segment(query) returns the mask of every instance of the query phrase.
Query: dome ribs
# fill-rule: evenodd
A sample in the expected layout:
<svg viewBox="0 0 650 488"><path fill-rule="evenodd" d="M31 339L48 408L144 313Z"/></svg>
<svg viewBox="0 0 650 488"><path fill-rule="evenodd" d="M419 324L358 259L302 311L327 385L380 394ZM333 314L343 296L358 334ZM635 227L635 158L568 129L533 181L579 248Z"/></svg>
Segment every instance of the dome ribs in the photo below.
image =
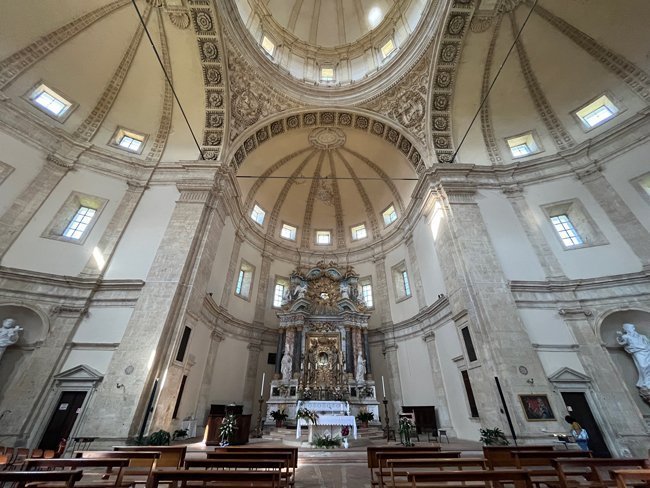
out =
<svg viewBox="0 0 650 488"><path fill-rule="evenodd" d="M345 231L343 219L343 211L340 193L332 151L328 149L327 154L329 161L331 180L332 198L335 210L336 234L336 238L337 248L341 249L345 248Z"/></svg>
<svg viewBox="0 0 650 488"><path fill-rule="evenodd" d="M315 198L319 187L321 183L321 170L325 154L322 150L319 155L318 163L314 172L312 181L305 208L305 212L303 221L303 225L301 243L302 247L308 247L311 242L312 222L312 218Z"/></svg>

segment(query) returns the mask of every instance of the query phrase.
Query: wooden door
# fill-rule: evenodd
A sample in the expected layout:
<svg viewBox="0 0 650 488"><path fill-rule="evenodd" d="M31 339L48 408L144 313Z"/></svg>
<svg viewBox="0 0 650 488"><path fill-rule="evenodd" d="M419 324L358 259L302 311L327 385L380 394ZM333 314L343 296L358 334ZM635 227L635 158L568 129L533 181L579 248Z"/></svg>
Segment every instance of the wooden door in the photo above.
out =
<svg viewBox="0 0 650 488"><path fill-rule="evenodd" d="M426 430L430 430L437 431L437 425L435 411L435 406L403 406L401 410L405 413L413 413L415 417L416 429L419 435Z"/></svg>
<svg viewBox="0 0 650 488"><path fill-rule="evenodd" d="M593 451L594 457L612 457L603 437L602 433L593 415L583 392L562 392L561 394L567 407L570 407L570 415L575 418L580 425L587 430L589 438L588 443L589 449Z"/></svg>
<svg viewBox="0 0 650 488"><path fill-rule="evenodd" d="M82 406L87 393L82 391L64 391L56 405L47 428L39 445L39 449L51 449L56 450L62 438L68 439Z"/></svg>

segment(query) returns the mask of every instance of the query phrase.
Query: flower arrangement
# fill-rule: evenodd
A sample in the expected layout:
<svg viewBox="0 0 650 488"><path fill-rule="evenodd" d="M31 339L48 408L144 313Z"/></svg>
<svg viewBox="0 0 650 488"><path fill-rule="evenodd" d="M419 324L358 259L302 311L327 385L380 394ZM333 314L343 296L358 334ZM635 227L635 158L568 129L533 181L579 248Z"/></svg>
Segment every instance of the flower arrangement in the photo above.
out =
<svg viewBox="0 0 650 488"><path fill-rule="evenodd" d="M231 443L234 433L238 428L236 424L236 419L235 415L230 414L223 418L221 426L219 428L219 432L221 440L220 446L227 446Z"/></svg>
<svg viewBox="0 0 650 488"><path fill-rule="evenodd" d="M410 436L412 431L415 427L411 419L407 417L401 417L399 420L399 427L400 439L402 444L408 447L415 444L411 442L411 438Z"/></svg>
<svg viewBox="0 0 650 488"><path fill-rule="evenodd" d="M307 408L303 407L298 409L296 413L296 419L306 419L310 423L317 426L318 413Z"/></svg>
<svg viewBox="0 0 650 488"><path fill-rule="evenodd" d="M341 443L341 438L337 437L331 437L327 434L323 435L316 435L312 444L314 447L325 448L327 449L336 447L340 447Z"/></svg>
<svg viewBox="0 0 650 488"><path fill-rule="evenodd" d="M361 388L359 392L360 399L361 398L374 398L374 391L373 387L369 386L364 386L366 387Z"/></svg>

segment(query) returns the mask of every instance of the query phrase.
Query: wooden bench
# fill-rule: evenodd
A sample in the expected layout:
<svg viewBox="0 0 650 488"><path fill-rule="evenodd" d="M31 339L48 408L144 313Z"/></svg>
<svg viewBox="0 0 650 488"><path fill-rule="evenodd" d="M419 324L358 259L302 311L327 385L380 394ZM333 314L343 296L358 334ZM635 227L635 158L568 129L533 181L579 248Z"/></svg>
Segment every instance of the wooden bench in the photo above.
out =
<svg viewBox="0 0 650 488"><path fill-rule="evenodd" d="M181 488L196 486L204 487L207 482L210 486L219 487L252 487L279 488L281 484L279 472L272 471L199 470L154 470L150 477L148 488L158 488L160 484L176 486L180 483Z"/></svg>
<svg viewBox="0 0 650 488"><path fill-rule="evenodd" d="M126 459L129 461L128 465L124 470L124 479L128 479L138 483L145 483L147 480L152 470L157 468L157 462L160 457L160 451L77 451L73 453L73 458L92 459ZM107 473L111 472L111 468L107 468Z"/></svg>
<svg viewBox="0 0 650 488"><path fill-rule="evenodd" d="M612 470L611 475L616 482L617 488L629 488L633 486L638 486L637 482L644 482L644 486L650 486L650 469L640 469L638 470Z"/></svg>
<svg viewBox="0 0 650 488"><path fill-rule="evenodd" d="M83 474L81 470L75 470L71 471L0 471L0 487L7 483L14 483L13 488L23 488L29 484L61 483L66 488L73 488L76 482L82 478Z"/></svg>
<svg viewBox="0 0 650 488"><path fill-rule="evenodd" d="M553 460L565 458L591 458L592 454L590 451L571 451L567 450L559 451L534 451L512 451L512 455L515 461L515 467L520 469L524 468L530 475L534 485L545 484L549 486L559 486L559 476L553 465Z"/></svg>
<svg viewBox="0 0 650 488"><path fill-rule="evenodd" d="M187 446L183 445L177 446L113 446L113 451L130 451L134 452L141 451L150 451L159 452L160 456L156 463L156 469L165 468L180 469L183 465L187 449Z"/></svg>
<svg viewBox="0 0 650 488"><path fill-rule="evenodd" d="M28 459L23 463L24 471L45 471L68 470L83 470L83 477L81 481L76 483L76 487L101 488L116 488L132 486L135 483L123 481L124 468L128 466L129 460L124 458L120 459L79 459L60 458L56 459ZM64 483L49 482L51 483L39 483L38 486L57 487L65 486ZM117 469L114 477L111 476L110 470Z"/></svg>
<svg viewBox="0 0 650 488"><path fill-rule="evenodd" d="M421 470L426 469L431 471L431 468L439 470L444 470L448 468L459 471L468 470L487 470L486 460L483 458L459 458L447 458L435 459L429 458L393 459L388 459L385 461L390 473L391 480L390 487L407 487L411 485L406 478L408 474L413 472L412 467ZM383 478L379 478L380 482L380 486L383 486ZM395 478L404 478L403 482Z"/></svg>
<svg viewBox="0 0 650 488"><path fill-rule="evenodd" d="M646 459L618 458L615 459L611 458L570 458L568 459L554 459L552 463L558 475L560 485L564 488L580 487L599 488L606 488L616 486L616 481L611 475L611 470L622 469L650 469L650 460Z"/></svg>
<svg viewBox="0 0 650 488"><path fill-rule="evenodd" d="M416 450L403 452L380 452L376 453L377 461L377 469L374 470L380 487L385 486L384 478L392 476L387 463L390 460L396 461L401 460L417 460L447 459L460 458L461 451L420 451ZM405 477L407 472L397 473L393 475Z"/></svg>
<svg viewBox="0 0 650 488"><path fill-rule="evenodd" d="M440 452L440 445L435 446L417 447L418 448L399 446L367 446L367 464L370 471L372 485L377 485L379 482L375 478L375 472L379 467L377 455L379 452L386 453L401 453L408 452L412 453L419 452L430 452L428 453Z"/></svg>
<svg viewBox="0 0 650 488"><path fill-rule="evenodd" d="M488 468L492 470L499 467L511 468L515 466L515 462L511 452L516 451L554 451L554 445L529 445L527 446L483 446L483 452L488 464Z"/></svg>
<svg viewBox="0 0 650 488"><path fill-rule="evenodd" d="M406 477L412 488L419 488L423 487L432 488L466 488L469 486L500 487L506 484L524 488L531 488L532 484L529 474L524 470L482 470L466 471L443 471L421 472L409 472Z"/></svg>
<svg viewBox="0 0 650 488"><path fill-rule="evenodd" d="M276 448L270 449L234 449L226 451L207 452L207 461L218 460L239 460L262 461L267 460L280 461L285 465L281 472L281 476L286 485L295 485L295 472L297 465L297 447L295 452Z"/></svg>

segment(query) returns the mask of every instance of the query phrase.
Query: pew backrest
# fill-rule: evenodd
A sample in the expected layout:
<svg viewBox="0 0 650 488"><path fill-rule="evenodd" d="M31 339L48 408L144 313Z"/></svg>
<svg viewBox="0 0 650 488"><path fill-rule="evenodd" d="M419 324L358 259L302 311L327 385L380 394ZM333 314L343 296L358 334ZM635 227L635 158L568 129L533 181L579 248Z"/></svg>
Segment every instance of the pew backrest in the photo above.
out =
<svg viewBox="0 0 650 488"><path fill-rule="evenodd" d="M84 476L90 477L93 474L102 475L102 481L101 486L121 486L124 478L124 469L129 465L129 460L125 458L119 459L91 459L77 458L37 459L29 458L24 461L23 468L26 471L45 471L68 470L82 470ZM115 476L111 481L111 469L116 469Z"/></svg>
<svg viewBox="0 0 650 488"><path fill-rule="evenodd" d="M38 485L48 483L63 483L66 488L73 488L76 482L82 478L83 474L81 470L58 470L56 471L0 471L0 485L7 483L14 483L14 488L22 488L29 484Z"/></svg>
<svg viewBox="0 0 650 488"><path fill-rule="evenodd" d="M493 469L497 467L515 467L515 461L511 453L515 450L518 451L554 451L554 445L548 445L509 446L483 446L483 454L487 461L489 469Z"/></svg>
<svg viewBox="0 0 650 488"><path fill-rule="evenodd" d="M628 481L635 482L634 485L638 487L639 482L644 481L646 485L650 484L650 469L628 470L617 470L612 471L611 475L616 482L617 488L629 488Z"/></svg>
<svg viewBox="0 0 650 488"><path fill-rule="evenodd" d="M217 447L211 452L217 453L221 452L234 453L267 453L286 452L290 452L292 456L291 461L291 468L297 468L299 451L297 447L287 447L283 446L281 447L269 447L265 448L253 447ZM208 456L211 454L209 451Z"/></svg>
<svg viewBox="0 0 650 488"><path fill-rule="evenodd" d="M612 471L618 469L650 469L650 460L642 458L570 458L566 459L554 459L552 463L558 474L561 484L566 487L569 484L571 477L579 476L583 478L586 477L590 480L590 486L610 487L616 485L616 481L612 476Z"/></svg>
<svg viewBox="0 0 650 488"><path fill-rule="evenodd" d="M409 447L405 447L369 446L367 448L367 458L368 468L372 469L378 467L377 454L378 452L387 453L414 452L440 452L441 450L440 445L435 446L419 447L415 448Z"/></svg>
<svg viewBox="0 0 650 488"><path fill-rule="evenodd" d="M529 474L524 470L474 470L472 471L464 470L462 471L438 471L416 472L408 472L406 477L413 488L415 488L425 483L427 487L453 488L467 486L467 482L482 482L486 484L490 482L494 488L503 484L514 485L519 487L532 488L532 484Z"/></svg>
<svg viewBox="0 0 650 488"><path fill-rule="evenodd" d="M515 468L552 466L552 461L555 459L568 458L591 458L592 454L591 451L571 451L567 450L559 451L534 451L512 451L511 454L515 461Z"/></svg>
<svg viewBox="0 0 650 488"><path fill-rule="evenodd" d="M270 487L275 488L280 486L281 480L280 473L276 471L221 470L157 470L152 471L147 488L158 488L160 484L175 486L180 482L182 486L186 486L189 482L195 484L200 482L205 485L207 483L213 483L219 486L241 486Z"/></svg>
<svg viewBox="0 0 650 488"><path fill-rule="evenodd" d="M182 445L177 446L113 446L113 451L155 451L161 453L156 463L156 468L167 468L180 469L183 464L188 446Z"/></svg>

